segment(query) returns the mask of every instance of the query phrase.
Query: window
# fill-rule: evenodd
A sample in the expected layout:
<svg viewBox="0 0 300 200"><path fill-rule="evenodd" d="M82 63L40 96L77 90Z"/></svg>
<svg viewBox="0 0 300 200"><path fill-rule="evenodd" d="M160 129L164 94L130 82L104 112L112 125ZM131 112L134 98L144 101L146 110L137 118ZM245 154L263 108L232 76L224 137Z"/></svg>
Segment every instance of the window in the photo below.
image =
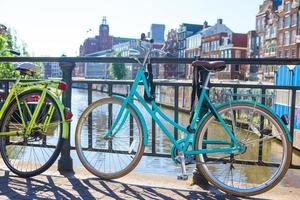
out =
<svg viewBox="0 0 300 200"><path fill-rule="evenodd" d="M291 3L289 2L285 4L284 7L284 11L286 12L290 12L291 8Z"/></svg>
<svg viewBox="0 0 300 200"><path fill-rule="evenodd" d="M276 28L277 27L273 26L272 25L270 34L271 38L277 37L276 36Z"/></svg>
<svg viewBox="0 0 300 200"><path fill-rule="evenodd" d="M260 37L256 37L256 42L257 46L260 46Z"/></svg>
<svg viewBox="0 0 300 200"><path fill-rule="evenodd" d="M271 52L274 53L276 52L276 44L274 39L271 44Z"/></svg>
<svg viewBox="0 0 300 200"><path fill-rule="evenodd" d="M296 42L296 30L293 30L291 34L291 44L295 44Z"/></svg>
<svg viewBox="0 0 300 200"><path fill-rule="evenodd" d="M278 58L281 58L282 56L282 52L280 51L278 51Z"/></svg>
<svg viewBox="0 0 300 200"><path fill-rule="evenodd" d="M241 58L241 51L240 50L236 50L235 53L235 58Z"/></svg>
<svg viewBox="0 0 300 200"><path fill-rule="evenodd" d="M284 50L284 58L288 58L289 54L289 50L285 49L287 50Z"/></svg>
<svg viewBox="0 0 300 200"><path fill-rule="evenodd" d="M270 36L270 28L268 28L270 27L266 28L265 36L267 40Z"/></svg>
<svg viewBox="0 0 300 200"><path fill-rule="evenodd" d="M292 16L292 26L296 26L297 22L297 13L294 13Z"/></svg>
<svg viewBox="0 0 300 200"><path fill-rule="evenodd" d="M284 27L286 28L290 26L290 16L289 15L285 17Z"/></svg>
<svg viewBox="0 0 300 200"><path fill-rule="evenodd" d="M264 53L269 53L270 49L270 43L268 42L265 43Z"/></svg>
<svg viewBox="0 0 300 200"><path fill-rule="evenodd" d="M211 50L214 51L216 50L216 43L217 42L213 41L211 43Z"/></svg>
<svg viewBox="0 0 300 200"><path fill-rule="evenodd" d="M290 34L287 30L284 34L284 45L289 45Z"/></svg>
<svg viewBox="0 0 300 200"><path fill-rule="evenodd" d="M257 31L260 32L260 22L261 24L260 19L257 19L257 25L256 23Z"/></svg>
<svg viewBox="0 0 300 200"><path fill-rule="evenodd" d="M247 46L253 49L252 46L252 42L251 44L252 41L250 37L248 39L248 45Z"/></svg>
<svg viewBox="0 0 300 200"><path fill-rule="evenodd" d="M278 36L278 45L282 45L283 37L283 33L281 31Z"/></svg>
<svg viewBox="0 0 300 200"><path fill-rule="evenodd" d="M279 28L282 29L283 27L283 17L280 17L279 22Z"/></svg>
<svg viewBox="0 0 300 200"><path fill-rule="evenodd" d="M240 70L240 66L239 65L235 65L235 72L239 72Z"/></svg>
<svg viewBox="0 0 300 200"><path fill-rule="evenodd" d="M291 56L292 58L296 58L296 51L297 50L293 49L291 51Z"/></svg>

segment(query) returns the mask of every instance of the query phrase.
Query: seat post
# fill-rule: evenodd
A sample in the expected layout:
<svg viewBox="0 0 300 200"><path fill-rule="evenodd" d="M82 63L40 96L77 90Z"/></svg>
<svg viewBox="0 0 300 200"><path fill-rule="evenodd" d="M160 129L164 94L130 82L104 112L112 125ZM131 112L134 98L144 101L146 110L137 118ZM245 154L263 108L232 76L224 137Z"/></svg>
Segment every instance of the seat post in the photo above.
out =
<svg viewBox="0 0 300 200"><path fill-rule="evenodd" d="M211 76L211 72L209 71L206 78L205 82L203 86L204 88L208 88L209 80Z"/></svg>
<svg viewBox="0 0 300 200"><path fill-rule="evenodd" d="M15 84L18 84L19 83L21 79L21 75L19 75L16 80Z"/></svg>

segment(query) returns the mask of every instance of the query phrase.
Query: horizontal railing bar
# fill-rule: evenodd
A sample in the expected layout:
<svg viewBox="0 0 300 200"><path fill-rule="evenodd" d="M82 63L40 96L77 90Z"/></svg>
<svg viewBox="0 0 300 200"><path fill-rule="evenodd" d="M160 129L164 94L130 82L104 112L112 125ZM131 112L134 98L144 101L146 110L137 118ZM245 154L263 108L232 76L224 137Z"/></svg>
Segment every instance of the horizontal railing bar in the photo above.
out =
<svg viewBox="0 0 300 200"><path fill-rule="evenodd" d="M0 57L0 62L66 62L85 63L89 62L110 63L137 63L133 58L125 57ZM227 64L242 64L263 65L295 65L300 64L300 59L296 58L290 59L292 58L198 58L198 60L212 61L212 60L216 61L218 60L223 61ZM189 64L193 62L196 58L165 58L155 57L150 59L152 63L160 63ZM141 60L144 58L138 58Z"/></svg>
<svg viewBox="0 0 300 200"><path fill-rule="evenodd" d="M210 83L209 87L222 87L227 88L225 87L232 88L234 87L239 88L244 88L261 89L265 88L266 89L276 89L295 90L300 90L300 86L286 86L272 85L252 84L244 84L236 83L236 85L232 85L235 83ZM94 79L90 80L72 80L72 83L80 83L85 84L89 83L98 84L106 84L125 85L129 85L133 83L133 80L111 80L103 79L101 80L97 79ZM183 82L173 81L174 82L166 81L167 82L162 81L154 80L154 83L159 86L173 86L188 87L192 85L192 83L187 81Z"/></svg>
<svg viewBox="0 0 300 200"><path fill-rule="evenodd" d="M239 88L264 89L262 88L269 89L275 89L294 90L300 90L300 86L293 86L273 85L253 84L230 83L210 83L209 87ZM87 80L89 79L82 80L78 80L74 79L73 78L72 83L78 83L87 84L91 83L96 84L105 84L126 85L132 85L134 80L119 80L99 79L93 79ZM188 87L192 86L192 82L187 80L188 81L167 81L165 82L155 78L154 83L159 86L175 86L179 85L179 87ZM5 82L15 82L16 79L1 79L0 81ZM22 82L31 82L38 81L40 80L22 80Z"/></svg>

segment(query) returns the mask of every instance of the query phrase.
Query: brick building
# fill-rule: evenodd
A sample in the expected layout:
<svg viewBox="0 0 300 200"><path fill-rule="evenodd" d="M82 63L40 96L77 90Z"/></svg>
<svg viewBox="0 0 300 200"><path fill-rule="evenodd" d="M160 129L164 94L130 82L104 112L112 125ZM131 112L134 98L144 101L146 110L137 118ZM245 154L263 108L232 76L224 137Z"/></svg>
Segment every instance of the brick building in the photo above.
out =
<svg viewBox="0 0 300 200"><path fill-rule="evenodd" d="M219 49L221 58L243 58L247 57L247 34L236 33L232 33L232 34L225 37L223 35ZM247 67L246 65L232 64L228 65L227 65L226 69L223 71L217 73L217 77L220 79L235 79L244 80L246 79Z"/></svg>
<svg viewBox="0 0 300 200"><path fill-rule="evenodd" d="M176 30L174 29L172 29L168 32L166 40L164 44L163 50L170 53L173 57L177 57L178 55L178 35ZM159 69L159 78L175 78L177 77L178 69L178 64L174 63L175 64L168 63L164 64L161 64L161 65Z"/></svg>
<svg viewBox="0 0 300 200"><path fill-rule="evenodd" d="M106 17L103 17L102 23L99 27L99 35L96 36L92 38L88 38L84 41L83 45L80 46L80 56L85 56L85 55L109 49L111 49L113 45L113 37L109 35L109 26L107 23Z"/></svg>
<svg viewBox="0 0 300 200"><path fill-rule="evenodd" d="M102 22L99 27L99 34L92 38L87 38L81 46L79 52L80 52L80 56L86 56L91 55L97 52L100 52L112 49L113 45L130 41L135 39L132 38L114 37L110 35L109 30L109 26L107 23L106 17L103 17ZM83 63L78 63L75 68L73 72L73 76L81 77L85 75L86 70L85 67L86 65Z"/></svg>
<svg viewBox="0 0 300 200"><path fill-rule="evenodd" d="M201 31L202 38L201 45L201 52L200 54L201 58L242 58L247 56L247 34L234 33L223 23L222 19L218 19L216 24ZM247 66L243 65L227 65L227 68L223 71L216 74L217 79L239 79L244 80L246 77Z"/></svg>
<svg viewBox="0 0 300 200"><path fill-rule="evenodd" d="M288 58L293 58L300 57L300 36L299 38L300 32L300 28L299 24L300 20L299 9L299 0L283 0L281 5L278 8L279 21L278 26L277 52L277 56L279 57Z"/></svg>
<svg viewBox="0 0 300 200"><path fill-rule="evenodd" d="M228 33L224 32L220 32L222 33L211 34L213 35L208 35L204 37L202 37L201 54L201 58L219 58L221 55L220 47L222 44L223 39L228 37Z"/></svg>
<svg viewBox="0 0 300 200"><path fill-rule="evenodd" d="M281 3L280 1L272 0L264 0L263 4L259 8L259 12L256 16L256 31L258 36L259 50L259 57L270 58L276 58L276 49L278 45L277 38L281 36L277 34L279 18L278 11L278 7ZM258 75L259 79L272 81L274 78L274 72L278 66L267 65L269 66L259 66Z"/></svg>
<svg viewBox="0 0 300 200"><path fill-rule="evenodd" d="M249 31L247 35L248 42L247 43L247 57L250 58L257 58L259 57L260 43L259 37L256 31L254 30L250 31ZM249 65L248 68L248 70L246 74L247 79L251 81L257 81L258 79L258 73L259 65Z"/></svg>

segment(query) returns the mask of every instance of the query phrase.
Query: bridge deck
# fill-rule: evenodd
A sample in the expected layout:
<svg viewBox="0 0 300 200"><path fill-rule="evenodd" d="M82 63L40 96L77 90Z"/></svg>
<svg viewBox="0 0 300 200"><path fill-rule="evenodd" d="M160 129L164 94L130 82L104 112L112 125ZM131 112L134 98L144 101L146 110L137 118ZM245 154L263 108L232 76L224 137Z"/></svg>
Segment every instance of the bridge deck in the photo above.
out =
<svg viewBox="0 0 300 200"><path fill-rule="evenodd" d="M28 179L20 178L16 176L11 172L6 169L2 162L0 162L0 199L86 199L172 199L217 199L221 198L232 199L239 199L224 194L211 186L205 189L198 186L190 186L190 181L177 181L175 176L137 172L133 172L123 178L112 181L103 181L95 177L80 167L75 167L75 174L60 175L57 171L57 166L51 167L48 171L41 175ZM297 199L300 195L300 186L299 181L293 182L287 182L284 187L278 186L266 193L255 197L261 199Z"/></svg>

